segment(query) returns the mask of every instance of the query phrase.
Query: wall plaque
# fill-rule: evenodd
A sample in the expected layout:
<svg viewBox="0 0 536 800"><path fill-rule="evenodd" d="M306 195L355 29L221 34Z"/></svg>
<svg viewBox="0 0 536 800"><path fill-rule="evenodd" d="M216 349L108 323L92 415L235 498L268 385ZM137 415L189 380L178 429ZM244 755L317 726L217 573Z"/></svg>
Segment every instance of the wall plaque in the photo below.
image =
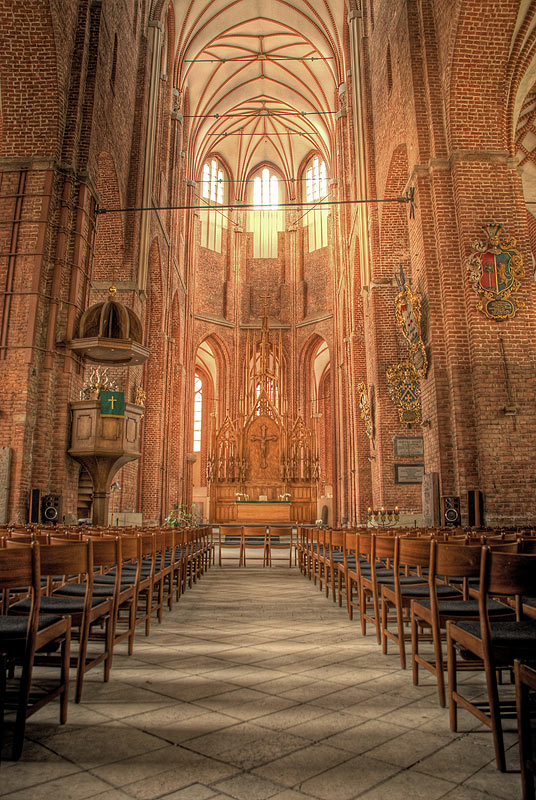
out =
<svg viewBox="0 0 536 800"><path fill-rule="evenodd" d="M418 457L422 458L424 455L424 439L422 436L416 437L400 437L394 437L394 456L397 457L409 458Z"/></svg>
<svg viewBox="0 0 536 800"><path fill-rule="evenodd" d="M424 464L394 464L395 476L395 484L421 484L424 476Z"/></svg>

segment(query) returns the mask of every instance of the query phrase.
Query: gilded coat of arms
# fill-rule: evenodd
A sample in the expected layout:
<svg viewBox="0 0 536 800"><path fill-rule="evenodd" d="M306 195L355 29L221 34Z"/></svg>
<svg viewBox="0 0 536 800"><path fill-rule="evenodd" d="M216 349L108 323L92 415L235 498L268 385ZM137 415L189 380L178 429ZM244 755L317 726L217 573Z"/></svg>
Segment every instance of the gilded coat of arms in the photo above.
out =
<svg viewBox="0 0 536 800"><path fill-rule="evenodd" d="M413 424L421 422L421 394L419 376L412 361L408 360L391 366L386 371L389 395L397 407L400 421L406 424Z"/></svg>
<svg viewBox="0 0 536 800"><path fill-rule="evenodd" d="M369 439L373 439L373 424L371 410L368 398L368 392L365 383L360 383L357 387L360 413L364 423L366 432Z"/></svg>
<svg viewBox="0 0 536 800"><path fill-rule="evenodd" d="M401 266L401 274L397 281L400 291L395 300L397 322L410 348L410 359L415 369L416 374L421 378L425 378L428 368L428 360L421 332L422 309L420 296L413 292L406 280Z"/></svg>
<svg viewBox="0 0 536 800"><path fill-rule="evenodd" d="M476 307L489 319L500 321L514 317L517 310L524 305L513 298L520 286L520 279L525 275L522 255L516 247L516 239L505 234L501 235L502 225L493 223L482 226L486 236L484 240L477 240L473 245L473 249L467 260L467 267L470 273L470 281L473 288L481 297Z"/></svg>

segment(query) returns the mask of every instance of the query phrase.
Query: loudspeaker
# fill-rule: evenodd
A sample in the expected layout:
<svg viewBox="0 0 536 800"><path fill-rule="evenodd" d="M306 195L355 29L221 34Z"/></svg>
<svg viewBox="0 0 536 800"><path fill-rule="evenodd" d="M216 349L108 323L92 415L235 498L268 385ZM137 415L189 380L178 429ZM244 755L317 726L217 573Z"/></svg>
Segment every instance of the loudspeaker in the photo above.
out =
<svg viewBox="0 0 536 800"><path fill-rule="evenodd" d="M30 523L34 523L38 524L42 518L40 516L41 512L41 493L40 489L35 488L30 490L29 497L29 505L28 520Z"/></svg>
<svg viewBox="0 0 536 800"><path fill-rule="evenodd" d="M48 494L43 497L41 507L41 519L43 523L51 522L55 523L61 520L62 497L56 494Z"/></svg>
<svg viewBox="0 0 536 800"><path fill-rule="evenodd" d="M441 515L442 525L449 526L457 526L461 525L460 501L460 497L444 496L441 499Z"/></svg>
<svg viewBox="0 0 536 800"><path fill-rule="evenodd" d="M468 524L472 527L482 527L484 524L484 500L482 492L478 489L468 490Z"/></svg>

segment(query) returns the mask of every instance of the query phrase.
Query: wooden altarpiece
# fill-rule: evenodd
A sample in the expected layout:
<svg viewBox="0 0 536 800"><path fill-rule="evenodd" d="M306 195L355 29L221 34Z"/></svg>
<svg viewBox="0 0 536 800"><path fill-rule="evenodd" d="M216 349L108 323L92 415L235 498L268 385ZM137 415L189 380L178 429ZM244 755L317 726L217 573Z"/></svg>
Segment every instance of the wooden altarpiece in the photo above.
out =
<svg viewBox="0 0 536 800"><path fill-rule="evenodd" d="M302 417L290 418L286 412L287 404L284 387L281 334L277 344L272 345L265 311L260 339L248 335L243 375L243 394L240 404L242 413L235 419L227 417L219 429L214 425L211 436L211 446L207 464L207 478L210 489L210 517L212 522L313 522L316 517L316 485L318 478L318 462L314 432L306 425Z"/></svg>

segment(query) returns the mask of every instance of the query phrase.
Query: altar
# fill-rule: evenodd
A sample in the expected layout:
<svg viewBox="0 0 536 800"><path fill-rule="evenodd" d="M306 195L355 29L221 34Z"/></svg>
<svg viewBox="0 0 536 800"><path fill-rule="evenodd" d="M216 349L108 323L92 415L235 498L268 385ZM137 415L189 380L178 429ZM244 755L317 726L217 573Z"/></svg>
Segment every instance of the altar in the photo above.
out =
<svg viewBox="0 0 536 800"><path fill-rule="evenodd" d="M291 522L291 503L283 501L267 502L269 501L239 501L234 504L236 512L235 520L238 522L250 523L251 522L270 523Z"/></svg>
<svg viewBox="0 0 536 800"><path fill-rule="evenodd" d="M229 415L218 425L214 414L207 463L207 480L210 498L210 521L216 523L312 523L316 517L316 486L318 478L318 456L314 431L300 413L289 414L285 389L284 358L281 331L277 341L272 341L265 304L260 335L247 333L244 356L244 370L240 386L238 414Z"/></svg>

